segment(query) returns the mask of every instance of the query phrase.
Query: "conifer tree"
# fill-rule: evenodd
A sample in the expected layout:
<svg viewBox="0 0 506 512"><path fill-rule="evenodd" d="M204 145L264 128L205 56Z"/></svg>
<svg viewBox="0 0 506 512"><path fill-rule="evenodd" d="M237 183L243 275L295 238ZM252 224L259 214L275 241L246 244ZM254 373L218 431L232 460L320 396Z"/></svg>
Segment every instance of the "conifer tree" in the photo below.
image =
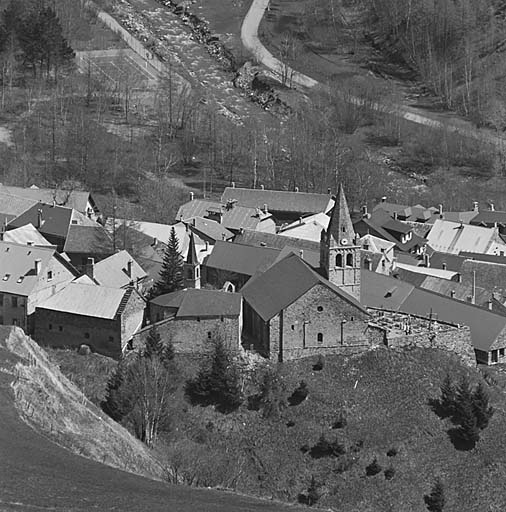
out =
<svg viewBox="0 0 506 512"><path fill-rule="evenodd" d="M162 351L162 342L161 337L155 324L153 324L149 330L148 335L146 339L145 345L143 353L143 357L151 358L155 355L160 355Z"/></svg>
<svg viewBox="0 0 506 512"><path fill-rule="evenodd" d="M495 410L489 405L489 397L482 383L480 382L475 390L472 395L473 409L476 420L477 426L479 429L483 429L487 427L490 420Z"/></svg>
<svg viewBox="0 0 506 512"><path fill-rule="evenodd" d="M179 248L179 242L174 227L172 227L166 250L164 255L159 279L155 286L155 296L173 292L184 288L184 284L183 269L184 261Z"/></svg>
<svg viewBox="0 0 506 512"><path fill-rule="evenodd" d="M443 410L450 415L455 414L456 391L455 386L450 377L449 373L447 373L440 387L441 393L440 403Z"/></svg>
<svg viewBox="0 0 506 512"><path fill-rule="evenodd" d="M427 506L428 512L443 512L444 506L445 505L444 488L440 479L437 479L429 495L424 496L424 500Z"/></svg>
<svg viewBox="0 0 506 512"><path fill-rule="evenodd" d="M106 398L101 404L102 410L115 421L120 422L131 410L133 405L131 402L131 398L128 393L125 393L124 386L127 379L126 376L126 366L121 360L109 379L106 388Z"/></svg>

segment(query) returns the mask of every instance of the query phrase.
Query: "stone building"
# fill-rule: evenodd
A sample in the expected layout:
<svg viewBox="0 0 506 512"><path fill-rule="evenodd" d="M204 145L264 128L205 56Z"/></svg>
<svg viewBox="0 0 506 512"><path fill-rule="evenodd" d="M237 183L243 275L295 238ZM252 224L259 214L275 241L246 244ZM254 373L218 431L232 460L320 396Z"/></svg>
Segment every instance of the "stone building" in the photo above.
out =
<svg viewBox="0 0 506 512"><path fill-rule="evenodd" d="M126 289L119 289L87 284L71 283L61 291L38 305L36 309L34 323L34 339L42 345L57 347L78 347L83 344L88 345L94 351L110 357L119 358L126 348L134 333L141 328L144 315L145 303L143 299L133 287Z"/></svg>
<svg viewBox="0 0 506 512"><path fill-rule="evenodd" d="M242 299L240 294L216 290L196 289L185 289L157 297L150 302L149 307L151 324L155 325L163 340L172 342L177 352L200 354L208 351L213 341L219 336L231 349L239 350L240 346L243 316L242 311ZM134 337L134 347L142 345L151 326L147 326Z"/></svg>
<svg viewBox="0 0 506 512"><path fill-rule="evenodd" d="M6 242L0 242L0 324L21 326L28 334L32 332L31 318L38 304L56 293L77 277L78 273L53 247L38 247Z"/></svg>

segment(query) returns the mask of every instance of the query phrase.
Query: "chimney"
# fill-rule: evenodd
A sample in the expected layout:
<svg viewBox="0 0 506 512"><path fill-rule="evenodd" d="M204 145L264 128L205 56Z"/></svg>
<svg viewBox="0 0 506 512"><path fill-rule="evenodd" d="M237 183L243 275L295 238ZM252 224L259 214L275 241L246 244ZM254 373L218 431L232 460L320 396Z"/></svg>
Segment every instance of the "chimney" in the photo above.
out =
<svg viewBox="0 0 506 512"><path fill-rule="evenodd" d="M387 198L388 197L384 196L381 198L381 202L384 203L385 203Z"/></svg>
<svg viewBox="0 0 506 512"><path fill-rule="evenodd" d="M295 192L298 193L299 191L299 187L295 187Z"/></svg>
<svg viewBox="0 0 506 512"><path fill-rule="evenodd" d="M194 192L190 192L190 201L193 201L194 199Z"/></svg>
<svg viewBox="0 0 506 512"><path fill-rule="evenodd" d="M303 224L303 220L302 217L299 217L299 225L302 225Z"/></svg>
<svg viewBox="0 0 506 512"><path fill-rule="evenodd" d="M300 248L299 255L302 260L304 256L304 251L301 249Z"/></svg>
<svg viewBox="0 0 506 512"><path fill-rule="evenodd" d="M438 206L438 212L440 216L440 218L443 214L443 206L444 205L440 204Z"/></svg>
<svg viewBox="0 0 506 512"><path fill-rule="evenodd" d="M331 189L330 186L327 190L328 195L331 195Z"/></svg>
<svg viewBox="0 0 506 512"><path fill-rule="evenodd" d="M261 190L264 190L264 185L262 185L264 184L260 185Z"/></svg>
<svg viewBox="0 0 506 512"><path fill-rule="evenodd" d="M397 212L393 212L393 219L397 220Z"/></svg>
<svg viewBox="0 0 506 512"><path fill-rule="evenodd" d="M453 300L455 297L455 290L451 290L450 295Z"/></svg>
<svg viewBox="0 0 506 512"><path fill-rule="evenodd" d="M428 268L430 267L430 258L429 254L425 253L423 256L423 258L424 266Z"/></svg>
<svg viewBox="0 0 506 512"><path fill-rule="evenodd" d="M370 271L372 270L372 263L371 259L367 258L365 260L365 268Z"/></svg>
<svg viewBox="0 0 506 512"><path fill-rule="evenodd" d="M205 251L208 251L209 247L209 245L208 241L205 241Z"/></svg>
<svg viewBox="0 0 506 512"><path fill-rule="evenodd" d="M488 309L491 310L492 310L493 306L492 298L489 298L487 305L488 305Z"/></svg>
<svg viewBox="0 0 506 512"><path fill-rule="evenodd" d="M479 210L479 203L476 201L474 201L473 204L473 211L478 212Z"/></svg>
<svg viewBox="0 0 506 512"><path fill-rule="evenodd" d="M459 272L456 277L457 277L457 282L460 283L462 282L462 276Z"/></svg>
<svg viewBox="0 0 506 512"><path fill-rule="evenodd" d="M52 205L53 209L56 205L56 202L53 198Z"/></svg>
<svg viewBox="0 0 506 512"><path fill-rule="evenodd" d="M42 211L43 210L39 209L37 211L37 228L41 228L42 224L42 220L43 214L42 216Z"/></svg>
<svg viewBox="0 0 506 512"><path fill-rule="evenodd" d="M263 207L263 211L266 215L268 213L268 209L267 204L264 204Z"/></svg>
<svg viewBox="0 0 506 512"><path fill-rule="evenodd" d="M41 269L41 259L37 258L34 262L34 269L35 275L39 276Z"/></svg>
<svg viewBox="0 0 506 512"><path fill-rule="evenodd" d="M495 211L494 203L492 202L490 202L489 205L489 210L491 211Z"/></svg>
<svg viewBox="0 0 506 512"><path fill-rule="evenodd" d="M367 205L363 205L361 209L362 211L362 215L365 219L366 217L367 219L368 211Z"/></svg>
<svg viewBox="0 0 506 512"><path fill-rule="evenodd" d="M151 244L154 248L157 245L158 241L159 240L155 237L154 236L152 244Z"/></svg>
<svg viewBox="0 0 506 512"><path fill-rule="evenodd" d="M127 276L131 278L132 276L132 264L133 264L132 260L130 260L127 262L127 266L126 270Z"/></svg>
<svg viewBox="0 0 506 512"><path fill-rule="evenodd" d="M93 280L94 278L94 258L88 258L85 267L85 274Z"/></svg>
<svg viewBox="0 0 506 512"><path fill-rule="evenodd" d="M235 182L231 182L231 184L232 188L235 188Z"/></svg>
<svg viewBox="0 0 506 512"><path fill-rule="evenodd" d="M27 241L27 245L30 246L34 246L34 242L32 241Z"/></svg>
<svg viewBox="0 0 506 512"><path fill-rule="evenodd" d="M442 268L443 270L447 270L447 266L446 262L443 262L442 264Z"/></svg>

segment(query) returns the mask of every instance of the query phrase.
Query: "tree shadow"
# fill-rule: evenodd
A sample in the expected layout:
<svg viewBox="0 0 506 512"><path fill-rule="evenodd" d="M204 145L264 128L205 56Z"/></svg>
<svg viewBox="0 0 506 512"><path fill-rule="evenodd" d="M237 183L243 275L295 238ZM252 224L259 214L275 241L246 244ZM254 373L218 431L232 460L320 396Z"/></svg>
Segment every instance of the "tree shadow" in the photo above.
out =
<svg viewBox="0 0 506 512"><path fill-rule="evenodd" d="M441 419L451 418L453 422L454 418L454 413L445 405L438 399L431 398L428 400L428 404L432 411Z"/></svg>
<svg viewBox="0 0 506 512"><path fill-rule="evenodd" d="M452 443L456 450L461 451L469 451L475 448L477 442L473 441L469 441L462 438L461 433L461 429L458 427L448 429L447 433Z"/></svg>
<svg viewBox="0 0 506 512"><path fill-rule="evenodd" d="M259 411L261 403L261 394L257 393L259 394L254 394L247 397L247 409L251 411Z"/></svg>

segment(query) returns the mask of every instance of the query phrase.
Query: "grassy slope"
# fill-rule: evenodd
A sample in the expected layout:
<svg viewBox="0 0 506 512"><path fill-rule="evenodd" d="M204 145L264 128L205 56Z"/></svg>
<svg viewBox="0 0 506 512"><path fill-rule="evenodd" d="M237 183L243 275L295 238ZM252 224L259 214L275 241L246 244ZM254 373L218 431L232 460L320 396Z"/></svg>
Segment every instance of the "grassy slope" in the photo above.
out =
<svg viewBox="0 0 506 512"><path fill-rule="evenodd" d="M422 497L430 490L436 476L441 476L445 486L448 511L491 510L506 510L506 494L501 482L506 473L506 435L504 431L504 397L496 390L490 388L497 411L476 448L471 451L457 451L446 432L453 425L433 414L427 400L438 396L440 383L446 371L457 377L467 372L475 383L481 377L479 372L462 367L457 359L437 351L416 350L407 352L379 350L354 359L328 358L322 372L313 371L310 359L283 365L283 377L289 393L302 378L309 384L310 396L301 405L285 408L280 421L264 420L259 412L249 411L244 408L228 416L219 415L211 408L189 407L182 402L172 435L173 446L185 444L199 460L200 473L205 473L212 466L214 479L204 475L204 481L216 485L233 481L232 473L240 474L235 485L241 491L292 500L307 486L313 474L321 485L321 505L348 512L426 510ZM299 449L304 445L313 446L323 432L329 440L336 438L346 447L346 454L337 458L313 459ZM390 466L396 471L392 480L386 480L383 472L371 477L366 476L365 468L375 457L385 471ZM347 411L348 424L343 429L332 429L331 425L343 408ZM392 448L396 448L399 454L391 458L385 454ZM363 446L354 453L351 447L361 442ZM187 454L186 467L192 467L191 457Z"/></svg>

